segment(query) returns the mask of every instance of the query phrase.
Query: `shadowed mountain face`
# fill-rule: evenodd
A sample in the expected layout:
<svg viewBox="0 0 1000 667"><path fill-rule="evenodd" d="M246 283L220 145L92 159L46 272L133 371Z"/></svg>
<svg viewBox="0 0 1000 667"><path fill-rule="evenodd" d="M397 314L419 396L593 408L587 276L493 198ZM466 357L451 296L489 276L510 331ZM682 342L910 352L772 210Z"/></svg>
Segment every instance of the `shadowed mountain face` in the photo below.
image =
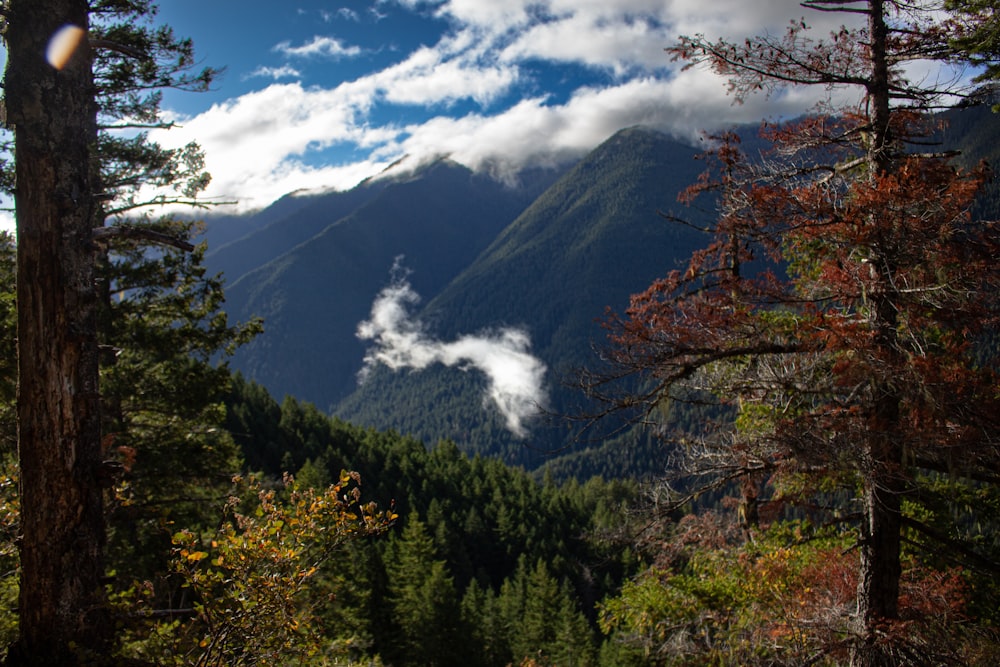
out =
<svg viewBox="0 0 1000 667"><path fill-rule="evenodd" d="M589 362L602 334L596 322L608 307L623 309L629 296L672 268L700 242L691 231L665 222L657 212L677 209L676 194L694 180L701 165L692 159L697 150L651 131L636 128L622 131L566 172L538 171L522 174L518 187L505 185L443 160L400 180L383 179L366 183L349 192L283 200L265 223L247 219L244 237L227 230L231 240L208 254L209 269L227 276L227 308L232 318L264 317L265 333L236 356L232 366L265 386L278 398L290 394L365 425L414 433L430 442L451 437L464 449L534 466L547 452L567 447L567 428L529 418L526 439L516 438L487 394L489 378L467 359L433 364L421 371L373 366L360 387L357 378L370 343L356 337L358 324L370 317L374 298L390 283L397 260L419 302L409 304L408 318L429 341L443 343L509 328L527 335L530 354L544 362L547 406L560 413L572 408L578 396L560 385L573 370Z"/></svg>
<svg viewBox="0 0 1000 667"><path fill-rule="evenodd" d="M266 386L277 398L290 394L328 409L355 388L365 349L355 335L357 326L367 315L377 293L390 280L390 270L398 256L412 272L413 286L423 294L435 294L450 282L534 199L555 174L537 173L533 182L514 189L443 160L404 180L371 182L346 193L333 193L315 198L292 213L208 255L209 270L224 272L227 279L227 308L232 318L243 319L255 315L265 318L265 333L238 354L232 365Z"/></svg>
<svg viewBox="0 0 1000 667"><path fill-rule="evenodd" d="M622 311L630 296L678 265L702 240L692 229L666 222L657 212L677 209L676 194L695 180L700 164L694 160L695 149L645 129L623 130L581 161L506 227L480 256L436 294L424 293L428 305L417 315L439 341L451 341L468 334L504 326L515 327L529 334L533 352L548 366L545 379L549 411L560 414L580 412L581 395L571 386L574 370L595 361L594 347L604 344L599 321L608 307ZM352 421L389 426L430 440L449 437L471 452L500 456L509 462L534 467L554 454L563 454L578 448L567 425L559 420L535 420L523 441L510 433L484 393L484 378L473 371L439 365L420 372L376 372L335 410L339 416Z"/></svg>

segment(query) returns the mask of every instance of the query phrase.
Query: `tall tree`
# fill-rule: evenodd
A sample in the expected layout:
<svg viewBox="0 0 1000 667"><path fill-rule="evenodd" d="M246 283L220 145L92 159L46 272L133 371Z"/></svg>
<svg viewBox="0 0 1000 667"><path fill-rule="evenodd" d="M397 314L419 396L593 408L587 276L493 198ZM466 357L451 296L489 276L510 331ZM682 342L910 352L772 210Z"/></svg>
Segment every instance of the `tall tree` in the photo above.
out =
<svg viewBox="0 0 1000 667"><path fill-rule="evenodd" d="M217 360L258 331L254 324L231 326L222 310L223 293L220 278L207 276L201 262L205 247L201 245L191 251L170 248L153 251L126 238L114 239L99 265L100 284L107 294L100 313L99 338L102 345L101 382L104 455L120 466L109 511L108 562L125 586L130 579L167 581L167 560L171 550L169 525L192 528L217 522L219 501L228 494L232 476L242 468L237 445L223 426L225 411L222 401L231 380L227 365ZM159 223L157 227L184 239L189 223ZM165 587L161 592L164 598L172 591Z"/></svg>
<svg viewBox="0 0 1000 667"><path fill-rule="evenodd" d="M83 37L90 25L87 0L9 1L7 8L5 99L8 125L15 130L16 206L18 241L18 430L22 511L21 534L20 640L11 653L11 661L20 664L75 664L80 652L100 655L110 639L111 627L103 592L104 511L102 503L96 288L91 234L100 221L99 178L94 147L97 142L97 107L93 92L92 54ZM65 39L80 42L66 60L49 45L62 28Z"/></svg>
<svg viewBox="0 0 1000 667"><path fill-rule="evenodd" d="M898 631L903 528L954 546L958 543L902 511L905 503L922 499L923 478L931 474L996 485L997 453L990 443L999 435L995 371L977 361L982 334L997 324L999 275L993 259L1000 245L1000 232L993 224L970 220L969 212L985 178L983 171L959 172L942 153L916 153L936 129L927 114L961 91L908 80L903 66L917 59L951 59L947 24L940 23L933 4L869 0L809 0L804 7L864 17L864 23L816 40L804 21L794 21L784 35L751 38L739 43L684 37L670 52L693 65L705 63L727 78L738 101L756 91L773 92L790 84L860 89L860 103L767 130L774 149L763 163L748 164L735 138L721 143L717 178L702 181L691 192L715 191L720 207L708 249L694 255L687 270L671 274L634 298L625 318L613 323L615 377L640 372L648 379L641 392L611 399L616 407L640 408L646 418L670 399L718 397L738 410L737 430L716 430L692 447L698 467L711 467L722 482L770 472L800 479L821 476L858 495L858 582L852 665L900 665L914 649Z"/></svg>
<svg viewBox="0 0 1000 667"><path fill-rule="evenodd" d="M425 525L415 513L410 516L400 536L394 540L385 561L388 578L388 598L400 630L393 645L385 651L397 660L406 660L407 664L425 665L436 667L460 664L459 638L459 601L445 561L436 558L434 545Z"/></svg>
<svg viewBox="0 0 1000 667"><path fill-rule="evenodd" d="M148 242L188 251L191 225L151 219L144 206L192 201L208 181L197 146L168 151L148 141L147 129L165 126L159 117L160 89L166 86L198 91L208 86L216 70L195 70L191 41L176 38L169 28L151 26L157 8L148 0L113 0L22 2L2 2L8 63L4 84L8 127L14 130L14 174L5 171L1 186L14 190L18 228L18 409L22 515L21 640L10 653L12 663L67 664L107 654L112 629L103 591L105 528L102 495L120 473L122 461L108 461L112 444L118 452L134 452L137 444L199 441L205 454L223 452L226 445L207 428L222 415L194 402L221 393L224 371L211 371L208 357L250 331L228 327L218 310L221 294L218 284L198 273L199 253L187 260L149 251ZM150 419L163 406L144 401L136 386L152 384L190 400L172 403L173 418ZM121 324L130 304L145 304L151 321ZM201 471L216 460L189 452L183 460ZM99 391L100 355L115 367ZM202 437L185 439L176 433L184 423ZM120 289L128 299L108 300L109 289ZM113 346L125 356L101 353ZM184 382L203 391L185 393ZM150 469L148 451L140 468Z"/></svg>
<svg viewBox="0 0 1000 667"><path fill-rule="evenodd" d="M17 381L17 356L16 335L17 321L16 298L16 245L13 233L5 232L0 235L0 457L12 460L16 458L16 445L17 441L15 408Z"/></svg>
<svg viewBox="0 0 1000 667"><path fill-rule="evenodd" d="M92 0L90 42L108 46L95 52L94 69L99 130L97 150L100 167L104 225L95 231L101 304L99 336L102 347L103 444L121 468L111 520L110 555L117 573L149 578L163 574L170 548L170 531L165 529L165 519L193 528L216 505L239 466L236 445L220 426L225 414L221 401L229 381L229 369L217 361L259 332L259 324L230 325L223 311L222 278L207 275L201 263L206 247L191 244L197 225L158 213L160 204L205 205L198 197L210 179L197 143L169 150L149 140L148 130L171 127L159 114L163 88L197 92L207 90L220 70L196 66L192 40L177 37L170 27L156 24L157 6L150 0Z"/></svg>

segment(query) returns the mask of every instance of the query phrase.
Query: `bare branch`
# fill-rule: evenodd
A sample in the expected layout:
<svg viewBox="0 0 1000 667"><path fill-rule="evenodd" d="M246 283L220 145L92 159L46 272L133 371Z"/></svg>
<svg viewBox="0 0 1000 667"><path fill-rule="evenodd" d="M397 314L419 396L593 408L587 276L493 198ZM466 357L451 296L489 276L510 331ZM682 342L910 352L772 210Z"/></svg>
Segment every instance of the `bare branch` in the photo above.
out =
<svg viewBox="0 0 1000 667"><path fill-rule="evenodd" d="M212 206L234 205L238 202L230 200L210 201L181 197L159 197L151 200L127 204L124 204L116 208L105 211L105 217L111 217L120 216L131 211L143 208L178 204L195 208L206 209Z"/></svg>
<svg viewBox="0 0 1000 667"><path fill-rule="evenodd" d="M912 517L903 516L901 522L934 541L946 545L966 558L968 562L979 568L1000 574L1000 563L967 547L965 542L951 538L934 529L930 526Z"/></svg>
<svg viewBox="0 0 1000 667"><path fill-rule="evenodd" d="M97 129L116 131L132 129L172 129L177 127L177 123L172 122L142 123L137 123L133 122L116 124L112 125L108 124L99 124Z"/></svg>
<svg viewBox="0 0 1000 667"><path fill-rule="evenodd" d="M113 51L140 60L146 59L146 55L138 51L127 46L108 40L96 38L89 38L88 41L91 47L97 49L103 49Z"/></svg>
<svg viewBox="0 0 1000 667"><path fill-rule="evenodd" d="M802 7L821 12L828 12L851 13L865 15L869 15L871 11L864 9L846 7L847 4L852 4L854 0L843 0L839 1L831 0L819 0L816 2L807 1L799 3ZM832 7L826 7L820 6L819 1L821 1L825 4L836 4L842 6Z"/></svg>
<svg viewBox="0 0 1000 667"><path fill-rule="evenodd" d="M131 225L115 225L92 230L92 239L98 243L106 243L113 239L120 238L149 241L161 245L170 246L186 252L192 252L195 246L188 242L169 235L139 226Z"/></svg>

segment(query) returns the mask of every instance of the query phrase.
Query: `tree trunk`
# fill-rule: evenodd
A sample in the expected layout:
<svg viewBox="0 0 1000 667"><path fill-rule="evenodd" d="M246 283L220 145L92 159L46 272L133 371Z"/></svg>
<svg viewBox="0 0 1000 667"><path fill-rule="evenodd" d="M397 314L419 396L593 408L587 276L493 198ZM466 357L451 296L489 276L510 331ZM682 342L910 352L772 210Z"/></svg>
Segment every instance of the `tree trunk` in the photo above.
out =
<svg viewBox="0 0 1000 667"><path fill-rule="evenodd" d="M901 540L901 518L900 503L902 491L899 470L900 447L891 441L892 433L876 438L876 442L864 457L863 499L865 520L861 528L860 562L857 601L857 619L859 636L851 657L851 667L888 667L896 664L891 644L885 636L889 622L898 618L898 604L901 570L900 554Z"/></svg>
<svg viewBox="0 0 1000 667"><path fill-rule="evenodd" d="M88 0L11 0L8 18L6 92L7 119L15 134L16 175L18 347L19 380L17 404L21 505L20 639L10 652L9 665L69 665L100 662L109 644L111 626L102 583L104 530L100 468L101 463L94 260L90 240L98 210L94 194L98 176L95 152L97 129L91 56L85 38L64 68L56 69L45 59L49 39L65 24L88 28Z"/></svg>
<svg viewBox="0 0 1000 667"><path fill-rule="evenodd" d="M862 477L864 519L861 528L859 578L857 596L857 638L851 654L851 667L886 667L896 664L891 646L884 635L888 623L898 618L898 602L901 571L901 543L902 447L898 440L900 429L900 397L891 380L875 380L872 387L873 404L859 470ZM890 128L891 104L888 59L888 31L883 0L869 0L869 20L871 75L868 91L870 118L868 156L871 179L894 169L898 149ZM893 260L877 246L872 247L871 268L877 286L868 305L871 324L876 333L877 356L883 363L895 358L898 352L898 316L893 300ZM868 224L882 226L878 211L874 211Z"/></svg>

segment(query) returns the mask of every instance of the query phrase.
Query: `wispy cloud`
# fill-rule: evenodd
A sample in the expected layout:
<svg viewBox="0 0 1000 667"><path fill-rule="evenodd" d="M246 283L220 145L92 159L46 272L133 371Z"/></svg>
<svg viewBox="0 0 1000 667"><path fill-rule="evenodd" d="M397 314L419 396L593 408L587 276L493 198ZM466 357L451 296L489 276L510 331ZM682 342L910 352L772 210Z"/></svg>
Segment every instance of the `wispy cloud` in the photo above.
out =
<svg viewBox="0 0 1000 667"><path fill-rule="evenodd" d="M181 146L194 139L205 149L207 166L213 177L208 195L238 201L238 210L257 209L296 189L349 188L407 154L415 165L426 157L447 154L456 161L474 169L487 168L504 178L527 166L563 164L582 155L621 128L641 124L694 140L710 121L720 127L744 120L749 111L757 118L776 113L797 113L808 106L808 99L789 97L765 103L762 99L734 108L721 81L692 71L668 80L652 77L631 80L604 88L581 88L562 104L550 104L546 97L528 98L495 113L469 112L459 116L440 115L407 125L371 125L366 121L371 106L388 97L398 102L433 104L476 97L486 100L509 84L505 74L486 71L480 77L440 67L430 79L410 78L406 72L384 72L328 90L281 82L213 108L193 118L178 119L179 127L152 135L165 146ZM358 146L368 157L340 164L318 165L309 160L310 155L336 145Z"/></svg>
<svg viewBox="0 0 1000 667"><path fill-rule="evenodd" d="M345 7L343 7L338 9L334 14L333 12L330 19L331 21L334 15L343 19L356 22L360 22L360 15L355 10ZM324 11L324 16L329 13Z"/></svg>
<svg viewBox="0 0 1000 667"><path fill-rule="evenodd" d="M363 80L377 87L385 101L395 104L428 105L453 102L463 99L472 99L483 106L508 90L515 82L518 76L516 68L501 65L485 64L447 56L441 50L424 47L414 52L405 60Z"/></svg>
<svg viewBox="0 0 1000 667"><path fill-rule="evenodd" d="M392 283L379 293L372 306L370 318L360 323L357 329L357 338L374 343L363 358L365 365L360 377L362 381L374 365L383 364L393 370L411 369L418 372L436 363L483 373L488 381L484 402L489 401L500 411L508 429L517 437L524 437L528 434L527 422L539 413L546 400L544 385L546 366L530 352L530 338L524 330L506 327L494 331L462 336L451 342L440 341L431 336L420 321L413 318L409 309L419 303L420 297L412 288L397 257Z"/></svg>
<svg viewBox="0 0 1000 667"><path fill-rule="evenodd" d="M269 78L275 80L279 80L285 78L297 78L301 77L301 72L297 69L288 65L277 67L261 66L243 76L244 79L259 78Z"/></svg>
<svg viewBox="0 0 1000 667"><path fill-rule="evenodd" d="M345 46L341 40L327 36L314 36L311 40L300 46L294 46L288 41L281 42L274 47L274 51L281 53L289 57L318 57L331 58L354 57L360 55L362 51L359 46Z"/></svg>

